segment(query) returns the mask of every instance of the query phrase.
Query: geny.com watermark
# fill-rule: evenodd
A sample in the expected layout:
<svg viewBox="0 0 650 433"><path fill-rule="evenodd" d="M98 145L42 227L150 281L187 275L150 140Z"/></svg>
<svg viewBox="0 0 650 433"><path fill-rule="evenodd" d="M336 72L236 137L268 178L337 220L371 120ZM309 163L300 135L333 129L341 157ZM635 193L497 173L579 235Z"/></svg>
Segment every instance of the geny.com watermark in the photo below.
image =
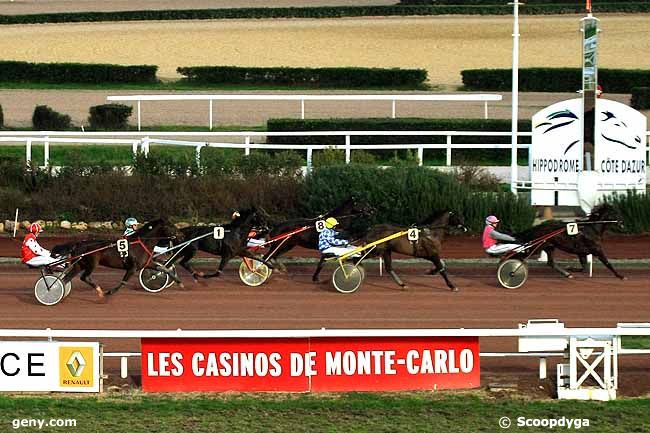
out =
<svg viewBox="0 0 650 433"><path fill-rule="evenodd" d="M518 427L542 427L550 429L558 428L579 430L584 427L589 427L590 423L589 419L571 418L562 417L560 418L537 418L517 417L514 421L509 418L504 416L499 419L498 424L503 429L509 429L513 424Z"/></svg>
<svg viewBox="0 0 650 433"><path fill-rule="evenodd" d="M45 427L52 427L56 428L69 427L76 427L77 422L76 419L13 419L11 423L13 428L13 429L28 428L38 428L39 430Z"/></svg>

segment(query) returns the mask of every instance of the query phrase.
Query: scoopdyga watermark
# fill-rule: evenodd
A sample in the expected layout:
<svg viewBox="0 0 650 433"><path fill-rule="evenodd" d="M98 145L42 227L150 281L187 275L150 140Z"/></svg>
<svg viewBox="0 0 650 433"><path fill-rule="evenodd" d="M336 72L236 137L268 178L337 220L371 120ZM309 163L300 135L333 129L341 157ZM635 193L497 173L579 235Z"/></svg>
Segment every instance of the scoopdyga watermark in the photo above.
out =
<svg viewBox="0 0 650 433"><path fill-rule="evenodd" d="M572 418L561 417L559 418L529 418L521 416L514 419L514 425L517 427L539 427L551 429L559 429L578 430L584 427L590 427L590 419ZM503 429L508 429L513 425L513 421L510 417L503 416L498 421L499 426Z"/></svg>

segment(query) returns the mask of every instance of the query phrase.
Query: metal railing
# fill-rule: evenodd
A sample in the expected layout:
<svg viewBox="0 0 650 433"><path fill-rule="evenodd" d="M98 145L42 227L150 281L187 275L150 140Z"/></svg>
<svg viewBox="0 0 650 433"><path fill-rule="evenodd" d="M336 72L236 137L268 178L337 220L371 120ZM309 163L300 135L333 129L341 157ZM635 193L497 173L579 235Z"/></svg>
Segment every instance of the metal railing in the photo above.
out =
<svg viewBox="0 0 650 433"><path fill-rule="evenodd" d="M568 328L542 329L521 327L516 329L490 328L424 329L328 329L324 328L307 330L184 330L180 329L172 330L69 330L65 329L57 330L49 328L43 329L0 329L0 338L5 339L38 338L51 341L56 338L85 339L130 339L153 338L220 338L224 339L235 338L300 338L375 337L526 337L545 339L559 337L568 339L572 337L584 338L605 337L617 337L620 355L650 355L650 350L642 349L621 349L620 336L650 336L650 323L619 323L616 328ZM546 358L563 356L563 351L549 351L547 352L482 352L478 355L485 358L506 357L533 357L539 359L540 377L546 376ZM128 377L128 358L141 357L141 352L104 352L103 357L120 358L120 373L122 378Z"/></svg>
<svg viewBox="0 0 650 433"><path fill-rule="evenodd" d="M396 119L396 101L426 101L431 102L438 101L483 102L484 106L484 118L488 119L488 102L502 100L502 95L494 94L475 94L469 93L464 94L443 95L439 94L376 94L366 95L362 94L354 95L315 95L305 94L291 95L255 94L191 94L141 95L107 96L107 100L113 102L135 101L138 105L136 114L138 130L141 130L141 101L209 101L209 129L213 130L214 114L214 101L300 101L300 118L305 120L305 101L391 101L391 117Z"/></svg>

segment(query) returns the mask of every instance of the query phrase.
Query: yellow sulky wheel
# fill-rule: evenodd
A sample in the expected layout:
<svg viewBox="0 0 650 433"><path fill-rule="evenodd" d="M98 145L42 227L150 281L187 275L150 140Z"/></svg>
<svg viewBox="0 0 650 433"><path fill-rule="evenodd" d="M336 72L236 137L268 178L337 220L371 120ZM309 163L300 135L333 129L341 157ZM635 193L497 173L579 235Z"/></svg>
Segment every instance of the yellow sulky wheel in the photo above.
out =
<svg viewBox="0 0 650 433"><path fill-rule="evenodd" d="M258 286L266 282L272 273L272 270L263 262L248 258L244 258L239 268L239 276L241 281L245 284L253 287Z"/></svg>
<svg viewBox="0 0 650 433"><path fill-rule="evenodd" d="M333 284L337 291L341 293L348 294L353 293L360 288L366 274L358 267L350 263L345 263L336 268L333 274L332 279Z"/></svg>

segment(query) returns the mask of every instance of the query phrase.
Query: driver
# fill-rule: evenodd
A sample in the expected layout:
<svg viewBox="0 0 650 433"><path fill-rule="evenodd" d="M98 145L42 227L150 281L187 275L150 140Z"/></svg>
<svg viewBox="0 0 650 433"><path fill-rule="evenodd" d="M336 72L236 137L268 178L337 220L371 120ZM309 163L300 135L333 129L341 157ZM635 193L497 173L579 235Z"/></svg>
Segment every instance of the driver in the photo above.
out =
<svg viewBox="0 0 650 433"><path fill-rule="evenodd" d="M130 236L137 230L139 224L138 220L134 217L128 217L125 222L125 230L123 234L126 238ZM162 254L168 251L168 247L156 245L153 250L153 254Z"/></svg>
<svg viewBox="0 0 650 433"><path fill-rule="evenodd" d="M325 220L325 229L322 230L319 235L318 247L321 254L332 254L336 256L340 256L346 253L357 249L357 247L350 245L347 240L338 238L339 233L333 229L339 224L335 218L330 217Z"/></svg>
<svg viewBox="0 0 650 433"><path fill-rule="evenodd" d="M35 267L45 266L58 261L60 259L52 257L50 251L41 247L36 239L43 230L42 226L37 223L32 223L29 228L29 232L25 237L22 243L21 254L21 259L24 264Z"/></svg>
<svg viewBox="0 0 650 433"><path fill-rule="evenodd" d="M262 247L266 242L264 238L257 238L258 234L256 230L252 229L248 234L247 247L249 248ZM239 212L235 210L232 214L231 219L233 221L241 216Z"/></svg>
<svg viewBox="0 0 650 433"><path fill-rule="evenodd" d="M485 227L482 236L482 242L485 252L490 255L498 256L521 246L514 237L504 233L499 232L495 229L500 221L495 215L490 215L485 220ZM497 243L500 241L509 243Z"/></svg>

